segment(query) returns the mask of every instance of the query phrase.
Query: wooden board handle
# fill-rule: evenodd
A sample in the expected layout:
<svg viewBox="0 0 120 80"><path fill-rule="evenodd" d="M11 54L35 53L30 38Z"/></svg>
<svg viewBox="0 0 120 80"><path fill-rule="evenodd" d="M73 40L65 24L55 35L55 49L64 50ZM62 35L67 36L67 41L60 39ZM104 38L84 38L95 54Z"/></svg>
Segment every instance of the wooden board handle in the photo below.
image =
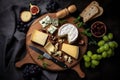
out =
<svg viewBox="0 0 120 80"><path fill-rule="evenodd" d="M16 63L15 65L17 68L21 68L24 64L32 63L35 64L35 63L32 59L30 55L27 53L25 57L21 60Z"/></svg>
<svg viewBox="0 0 120 80"><path fill-rule="evenodd" d="M81 64L79 64L75 65L72 69L72 70L76 71L78 75L82 78L86 77L85 76L85 73L81 70L80 65Z"/></svg>

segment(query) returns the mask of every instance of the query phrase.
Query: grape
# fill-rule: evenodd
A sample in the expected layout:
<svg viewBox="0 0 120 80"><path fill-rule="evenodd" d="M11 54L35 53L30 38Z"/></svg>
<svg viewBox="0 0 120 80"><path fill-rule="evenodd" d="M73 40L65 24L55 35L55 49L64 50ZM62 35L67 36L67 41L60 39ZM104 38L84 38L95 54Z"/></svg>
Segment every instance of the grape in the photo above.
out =
<svg viewBox="0 0 120 80"><path fill-rule="evenodd" d="M52 12L56 11L59 7L59 4L58 3L54 1L50 1L50 3L49 1L46 7L47 11Z"/></svg>
<svg viewBox="0 0 120 80"><path fill-rule="evenodd" d="M99 48L100 53L104 51L105 50L104 46L103 46Z"/></svg>
<svg viewBox="0 0 120 80"><path fill-rule="evenodd" d="M108 35L109 40L112 40L113 39L113 35L114 34L110 33Z"/></svg>
<svg viewBox="0 0 120 80"><path fill-rule="evenodd" d="M115 46L116 45L112 42L110 42L107 44L111 47L109 48L114 48Z"/></svg>
<svg viewBox="0 0 120 80"><path fill-rule="evenodd" d="M84 59L87 63L88 62L90 61L90 57L89 56L85 56Z"/></svg>
<svg viewBox="0 0 120 80"><path fill-rule="evenodd" d="M98 43L98 45L99 47L104 45L105 41L104 40L100 40Z"/></svg>
<svg viewBox="0 0 120 80"><path fill-rule="evenodd" d="M85 62L85 64L84 64L86 68L90 67L91 62L90 64L90 62Z"/></svg>
<svg viewBox="0 0 120 80"><path fill-rule="evenodd" d="M103 35L103 40L105 41L109 41L109 38L105 35L104 37Z"/></svg>
<svg viewBox="0 0 120 80"><path fill-rule="evenodd" d="M97 55L97 60L101 60L102 59L102 55Z"/></svg>
<svg viewBox="0 0 120 80"><path fill-rule="evenodd" d="M92 52L90 51L88 51L87 54L90 58L92 56Z"/></svg>
<svg viewBox="0 0 120 80"><path fill-rule="evenodd" d="M113 52L114 51L110 48L107 52L108 57L112 56Z"/></svg>
<svg viewBox="0 0 120 80"><path fill-rule="evenodd" d="M96 66L99 65L99 61L97 60L92 60L91 63L92 64Z"/></svg>
<svg viewBox="0 0 120 80"><path fill-rule="evenodd" d="M102 57L105 58L107 57L107 52L105 51L103 52L102 53Z"/></svg>
<svg viewBox="0 0 120 80"><path fill-rule="evenodd" d="M32 80L30 78L39 76L41 72L42 72L40 67L38 65L34 64L28 64L30 65L26 65L23 71L23 76L25 80Z"/></svg>
<svg viewBox="0 0 120 80"><path fill-rule="evenodd" d="M98 50L97 48L97 53L101 53L99 48Z"/></svg>
<svg viewBox="0 0 120 80"><path fill-rule="evenodd" d="M115 41L113 41L113 42L115 46L116 49L118 47L118 43Z"/></svg>
<svg viewBox="0 0 120 80"><path fill-rule="evenodd" d="M83 58L84 58L88 55L84 55Z"/></svg>
<svg viewBox="0 0 120 80"><path fill-rule="evenodd" d="M98 58L97 54L93 54L91 57L91 59L97 59Z"/></svg>
<svg viewBox="0 0 120 80"><path fill-rule="evenodd" d="M109 49L109 45L107 43L103 46L104 48L104 50L108 50Z"/></svg>

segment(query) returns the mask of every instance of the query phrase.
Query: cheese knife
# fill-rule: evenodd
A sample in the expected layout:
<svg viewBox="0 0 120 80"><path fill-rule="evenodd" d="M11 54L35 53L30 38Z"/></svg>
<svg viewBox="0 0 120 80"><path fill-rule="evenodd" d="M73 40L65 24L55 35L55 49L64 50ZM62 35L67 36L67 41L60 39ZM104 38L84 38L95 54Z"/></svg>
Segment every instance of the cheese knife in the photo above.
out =
<svg viewBox="0 0 120 80"><path fill-rule="evenodd" d="M67 69L69 67L64 63L59 61L51 56L47 53L41 50L34 46L30 46L32 45L28 46L33 50L40 54L44 57L52 61L56 64L59 65L59 66L64 68Z"/></svg>

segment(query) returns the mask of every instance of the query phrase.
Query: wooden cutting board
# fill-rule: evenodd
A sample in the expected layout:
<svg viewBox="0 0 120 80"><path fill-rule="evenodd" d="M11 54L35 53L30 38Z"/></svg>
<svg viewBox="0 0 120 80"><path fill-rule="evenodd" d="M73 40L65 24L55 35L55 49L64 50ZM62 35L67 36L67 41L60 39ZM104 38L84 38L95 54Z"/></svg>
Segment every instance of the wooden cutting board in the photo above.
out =
<svg viewBox="0 0 120 80"><path fill-rule="evenodd" d="M29 45L31 45L35 46L40 49L46 52L44 48L42 47L44 46L41 46L32 42L31 41L31 35L32 33L35 29L40 30L41 30L42 27L39 22L41 19L48 15L49 16L52 18L56 18L56 17L55 13L50 13L46 14L42 16L41 16L33 22L29 29L27 34L26 37L26 43L27 53L23 60L20 61L16 63L16 67L20 67L25 64L28 63L33 63L37 64L42 67L43 67L43 63L47 63L49 65L44 69L55 71L60 71L65 70L65 69L59 66L50 60L49 60L45 58L41 60L42 59L38 59L38 57L40 54L34 51L30 48L29 49ZM80 47L80 51L78 60L72 60L74 61L70 64L66 62L65 63L69 68L75 70L78 74L79 76L83 78L84 76L85 78L85 75L83 71L81 70L80 65L80 61L83 56L84 53L86 52L88 39L87 38L85 35L81 34L80 33L77 41L78 43L81 39L84 40L85 44L81 46L78 47ZM64 19L68 22L66 23L70 23L75 25L77 24L74 24L74 22L75 18L70 16L69 16ZM85 30L82 28L78 28L79 33L83 31ZM55 58L57 59L56 56Z"/></svg>

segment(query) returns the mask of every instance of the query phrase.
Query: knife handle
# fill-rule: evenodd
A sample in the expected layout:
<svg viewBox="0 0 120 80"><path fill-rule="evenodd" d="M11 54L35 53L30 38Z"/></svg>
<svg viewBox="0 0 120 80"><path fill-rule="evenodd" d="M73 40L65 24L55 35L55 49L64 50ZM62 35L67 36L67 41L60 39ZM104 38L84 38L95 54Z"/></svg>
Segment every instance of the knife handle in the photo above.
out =
<svg viewBox="0 0 120 80"><path fill-rule="evenodd" d="M65 68L66 70L68 67L65 63L61 62L54 58L51 58L52 61L61 67Z"/></svg>

